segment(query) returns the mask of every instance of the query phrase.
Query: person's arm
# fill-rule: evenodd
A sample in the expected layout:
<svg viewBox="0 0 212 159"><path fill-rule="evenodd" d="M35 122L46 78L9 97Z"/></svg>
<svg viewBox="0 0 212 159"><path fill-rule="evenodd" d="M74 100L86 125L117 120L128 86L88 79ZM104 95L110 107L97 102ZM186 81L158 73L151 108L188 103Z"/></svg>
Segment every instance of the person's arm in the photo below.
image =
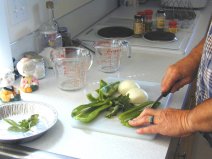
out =
<svg viewBox="0 0 212 159"><path fill-rule="evenodd" d="M156 110L152 109L146 109L136 118L128 122L132 126L141 126L149 123L149 117L154 115L154 125L140 128L136 131L139 133L158 133L163 135L174 136L182 136L187 135L195 131L202 131L206 131L208 125L205 126L203 122L207 119L212 118L212 113L209 110L207 102L202 104L193 110L187 110L169 109L171 108L165 109L160 109ZM186 84L190 83L194 78L196 76L201 59L205 39L204 39L193 49L192 49L191 53L184 58L169 67L163 79L161 84L161 88L162 92L168 91L173 84L171 92L174 92ZM197 110L203 108L200 112L202 114L195 118L199 114ZM199 123L203 124L200 130ZM208 117L204 117L203 114L206 114L208 115ZM210 125L210 130L212 127L212 125ZM211 114L207 114L207 113L211 113ZM212 105L212 98L211 103ZM195 122L196 124L192 123Z"/></svg>
<svg viewBox="0 0 212 159"><path fill-rule="evenodd" d="M188 120L188 124L192 132L200 131L203 132L212 132L212 102L212 98L211 98L207 100L206 100L202 103L198 105L193 109L189 112L187 122Z"/></svg>
<svg viewBox="0 0 212 159"><path fill-rule="evenodd" d="M162 92L166 92L168 90L172 87L171 93L172 92L174 92L178 90L185 85L193 81L193 80L197 73L201 58L204 44L205 40L205 38L200 41L200 42L196 47L192 49L191 53L189 54L184 58L180 60L174 64L169 66L165 74L161 83L161 90Z"/></svg>

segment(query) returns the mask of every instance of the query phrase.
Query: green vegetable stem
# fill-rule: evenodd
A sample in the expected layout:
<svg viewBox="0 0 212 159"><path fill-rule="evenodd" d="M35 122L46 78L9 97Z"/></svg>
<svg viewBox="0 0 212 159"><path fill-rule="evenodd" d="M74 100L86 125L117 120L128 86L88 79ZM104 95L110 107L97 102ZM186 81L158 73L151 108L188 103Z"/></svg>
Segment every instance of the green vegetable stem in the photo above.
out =
<svg viewBox="0 0 212 159"><path fill-rule="evenodd" d="M120 82L119 81L112 83L108 84L108 83L102 80L100 80L99 88L96 90L97 94L97 97L94 97L91 93L87 94L87 99L91 102L100 101L108 99L110 97L112 97L116 92L117 94L118 87Z"/></svg>
<svg viewBox="0 0 212 159"><path fill-rule="evenodd" d="M113 95L117 92L120 81L119 81L106 85L103 87L99 89L99 93L103 94L104 96L109 97Z"/></svg>
<svg viewBox="0 0 212 159"><path fill-rule="evenodd" d="M39 122L39 118L38 120L39 114L33 114L35 115L30 115L32 116L28 119L23 119L23 120L18 122L18 123L13 120L9 119L4 119L4 121L5 121L12 126L8 128L8 130L18 132L26 132L28 131Z"/></svg>
<svg viewBox="0 0 212 159"><path fill-rule="evenodd" d="M106 101L98 101L87 104L84 104L79 106L72 110L71 116L74 117L86 112L87 112L92 109L96 109L96 108L106 104L109 102L105 100Z"/></svg>
<svg viewBox="0 0 212 159"><path fill-rule="evenodd" d="M96 91L98 95L96 96L98 97L94 97L91 93L87 94L87 98L91 103L81 105L72 110L71 116L75 119L86 123L90 122L96 118L101 112L108 109L112 106L115 106L109 110L113 110L114 108L118 110L114 110L107 116L110 117L116 114L120 110L121 106L120 102L117 104L118 103L114 101L119 98L113 97L114 94L117 93L119 84L120 83L119 81L112 83L108 83L102 80L100 80L99 88Z"/></svg>
<svg viewBox="0 0 212 159"><path fill-rule="evenodd" d="M111 103L113 102L105 100L107 101L100 102L102 101L95 103L96 104L92 105L94 103L90 103L86 105L82 105L76 108L72 111L72 116L73 118L82 122L83 122L87 123L92 121L94 119L104 110L108 108L113 104Z"/></svg>
<svg viewBox="0 0 212 159"><path fill-rule="evenodd" d="M146 107L151 107L151 105L155 102L153 101L147 101L143 103L130 109L129 110L122 113L118 115L118 117L122 124L126 126L131 126L128 123L128 121L132 119L137 117ZM157 102L154 107L155 108L159 106L160 104L160 102Z"/></svg>
<svg viewBox="0 0 212 159"><path fill-rule="evenodd" d="M105 116L105 117L110 118L117 115L119 112L123 112L128 110L133 107L135 106L131 103L130 104L130 100L129 95L123 96L124 95L119 95L121 96L116 97L113 99L112 100L113 104L107 112Z"/></svg>

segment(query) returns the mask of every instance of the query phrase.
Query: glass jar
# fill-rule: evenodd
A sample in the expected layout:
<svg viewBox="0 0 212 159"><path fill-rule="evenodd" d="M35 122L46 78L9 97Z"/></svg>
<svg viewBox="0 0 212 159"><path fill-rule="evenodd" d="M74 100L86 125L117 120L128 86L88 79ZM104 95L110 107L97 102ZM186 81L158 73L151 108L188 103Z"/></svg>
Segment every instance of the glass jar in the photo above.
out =
<svg viewBox="0 0 212 159"><path fill-rule="evenodd" d="M156 27L158 31L164 31L165 27L165 23L166 15L164 10L163 9L159 9L157 12L156 19Z"/></svg>
<svg viewBox="0 0 212 159"><path fill-rule="evenodd" d="M153 10L149 9L145 9L147 10L144 10L145 16L145 32L151 32L152 31L152 27L153 23L152 20Z"/></svg>
<svg viewBox="0 0 212 159"><path fill-rule="evenodd" d="M134 29L134 37L142 37L143 34L145 29L144 22L144 16L140 15L141 14L136 14L134 17L135 21L134 19L133 31Z"/></svg>
<svg viewBox="0 0 212 159"><path fill-rule="evenodd" d="M168 31L172 33L176 33L178 29L177 26L177 21L176 20L173 20L169 21L169 26Z"/></svg>
<svg viewBox="0 0 212 159"><path fill-rule="evenodd" d="M24 53L23 57L31 59L35 62L36 66L35 71L33 75L38 79L43 79L45 76L46 75L45 64L44 58L40 55L36 54L38 53L32 52L28 52Z"/></svg>
<svg viewBox="0 0 212 159"><path fill-rule="evenodd" d="M68 31L67 27L59 27L59 30L58 28L60 35L61 33L62 39L62 43L63 47L68 46L72 46L72 42L70 33Z"/></svg>
<svg viewBox="0 0 212 159"><path fill-rule="evenodd" d="M36 63L36 67L34 75L37 79L43 79L45 77L46 73L45 69L45 65L43 57L35 59L32 60Z"/></svg>

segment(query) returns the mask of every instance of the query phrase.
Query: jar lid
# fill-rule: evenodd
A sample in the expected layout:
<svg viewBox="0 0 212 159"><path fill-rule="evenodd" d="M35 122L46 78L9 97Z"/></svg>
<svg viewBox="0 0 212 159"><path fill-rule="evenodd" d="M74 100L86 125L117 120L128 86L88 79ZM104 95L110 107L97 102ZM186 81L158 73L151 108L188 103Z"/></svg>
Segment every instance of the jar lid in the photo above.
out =
<svg viewBox="0 0 212 159"><path fill-rule="evenodd" d="M54 4L53 1L46 1L46 8L54 8Z"/></svg>
<svg viewBox="0 0 212 159"><path fill-rule="evenodd" d="M138 14L137 14L133 17L136 19L141 19L142 15Z"/></svg>
<svg viewBox="0 0 212 159"><path fill-rule="evenodd" d="M145 9L147 10L144 10L145 15L152 15L153 14L153 10L149 9Z"/></svg>
<svg viewBox="0 0 212 159"><path fill-rule="evenodd" d="M156 13L164 13L166 12L162 9L160 9L156 11L158 12Z"/></svg>
<svg viewBox="0 0 212 159"><path fill-rule="evenodd" d="M59 27L58 31L60 32L58 33L64 33L68 32L68 31L67 27Z"/></svg>
<svg viewBox="0 0 212 159"><path fill-rule="evenodd" d="M139 11L141 12L137 12L138 15L145 16L145 12L143 11Z"/></svg>
<svg viewBox="0 0 212 159"><path fill-rule="evenodd" d="M27 52L23 54L23 57L31 59L42 60L43 60L43 57L40 55L32 51L33 52Z"/></svg>
<svg viewBox="0 0 212 159"><path fill-rule="evenodd" d="M171 20L170 22L169 20L169 25L174 26L178 25L177 24L177 21L173 20Z"/></svg>

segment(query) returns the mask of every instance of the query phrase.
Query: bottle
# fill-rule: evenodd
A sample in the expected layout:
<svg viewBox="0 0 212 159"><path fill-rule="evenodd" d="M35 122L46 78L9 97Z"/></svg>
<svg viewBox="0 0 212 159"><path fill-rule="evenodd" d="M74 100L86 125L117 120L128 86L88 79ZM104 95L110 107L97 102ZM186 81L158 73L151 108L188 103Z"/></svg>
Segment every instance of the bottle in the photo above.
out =
<svg viewBox="0 0 212 159"><path fill-rule="evenodd" d="M175 20L171 20L170 22L169 20L169 26L168 31L172 33L176 33L177 31L177 22Z"/></svg>
<svg viewBox="0 0 212 159"><path fill-rule="evenodd" d="M60 35L61 33L62 39L62 43L63 47L68 46L72 46L72 42L70 33L68 31L67 27L59 27L59 30L58 28Z"/></svg>
<svg viewBox="0 0 212 159"><path fill-rule="evenodd" d="M157 12L156 19L156 27L158 31L164 31L165 27L165 21L166 15L164 10L163 9L159 9Z"/></svg>
<svg viewBox="0 0 212 159"><path fill-rule="evenodd" d="M145 16L145 32L151 32L152 30L152 24L153 24L152 20L153 10L149 9L145 9L147 10L144 10Z"/></svg>
<svg viewBox="0 0 212 159"><path fill-rule="evenodd" d="M52 47L54 48L63 46L62 45L62 38L61 34L58 33L58 24L55 19L54 14L54 5L53 1L46 1L46 6L48 13L48 21L42 25L41 26L39 30L40 30L41 38L41 42L42 48L48 47Z"/></svg>
<svg viewBox="0 0 212 159"><path fill-rule="evenodd" d="M134 33L134 37L142 37L142 36L144 32L144 28L145 30L144 26L145 28L144 23L144 16L140 15L141 14L136 14L134 17L134 22L133 27Z"/></svg>

